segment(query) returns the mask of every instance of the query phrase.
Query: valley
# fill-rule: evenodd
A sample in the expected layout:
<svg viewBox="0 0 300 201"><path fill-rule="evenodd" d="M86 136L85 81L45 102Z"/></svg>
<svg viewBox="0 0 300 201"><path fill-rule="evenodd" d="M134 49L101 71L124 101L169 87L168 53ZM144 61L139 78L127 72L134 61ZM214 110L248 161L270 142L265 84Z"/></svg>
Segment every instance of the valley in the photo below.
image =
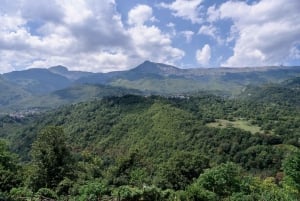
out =
<svg viewBox="0 0 300 201"><path fill-rule="evenodd" d="M300 107L299 68L295 67L286 68L240 69L213 69L201 70L201 76L188 73L199 70L185 70L161 64L146 62L140 66L129 71L104 74L98 74L70 71L60 66L41 71L43 73L52 73L53 80L40 79L26 71L26 76L16 75L4 75L1 84L9 93L1 93L2 100L7 100L1 105L0 130L0 156L6 159L0 162L0 172L7 180L0 180L1 196L14 201L32 197L36 200L46 197L55 200L96 200L100 199L115 200L173 200L237 200L271 200L275 197L284 200L297 200L299 196L299 182L298 177L300 160ZM60 80L64 80L61 85L51 85L58 72ZM46 91L41 91L38 86L44 86ZM43 84L36 84L45 80Z"/></svg>

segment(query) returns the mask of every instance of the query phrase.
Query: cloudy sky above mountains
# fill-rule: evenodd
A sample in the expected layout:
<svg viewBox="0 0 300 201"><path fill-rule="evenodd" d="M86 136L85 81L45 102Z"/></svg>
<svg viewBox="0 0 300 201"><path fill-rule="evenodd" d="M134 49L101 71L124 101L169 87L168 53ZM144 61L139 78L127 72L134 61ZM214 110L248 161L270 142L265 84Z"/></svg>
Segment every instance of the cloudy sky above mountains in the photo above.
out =
<svg viewBox="0 0 300 201"><path fill-rule="evenodd" d="M32 67L47 67L60 64L67 66L71 69L98 72L106 72L131 68L147 60L175 65L183 68L198 67L215 67L219 66L232 67L278 65L300 65L300 0L247 0L241 1L205 0L66 0L1 0L0 15L0 73Z"/></svg>

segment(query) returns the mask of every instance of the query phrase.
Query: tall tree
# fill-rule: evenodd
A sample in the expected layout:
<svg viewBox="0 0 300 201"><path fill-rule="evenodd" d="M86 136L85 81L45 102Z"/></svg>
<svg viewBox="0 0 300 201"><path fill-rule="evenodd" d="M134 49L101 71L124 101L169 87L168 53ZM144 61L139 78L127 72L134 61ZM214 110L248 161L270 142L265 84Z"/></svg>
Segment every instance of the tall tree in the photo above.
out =
<svg viewBox="0 0 300 201"><path fill-rule="evenodd" d="M70 176L72 171L72 159L70 151L66 143L66 138L62 128L52 126L44 129L37 137L36 141L33 143L31 152L32 156L33 165L33 169L31 177L32 186L35 191L41 188L54 188L66 177Z"/></svg>
<svg viewBox="0 0 300 201"><path fill-rule="evenodd" d="M300 149L297 149L297 150L286 158L283 162L283 168L285 176L284 180L286 181L284 182L292 187L294 187L300 194Z"/></svg>
<svg viewBox="0 0 300 201"><path fill-rule="evenodd" d="M5 142L0 140L0 193L8 191L20 183L20 175L18 175L19 171L20 166L19 168L17 161L17 156L9 151L9 149Z"/></svg>

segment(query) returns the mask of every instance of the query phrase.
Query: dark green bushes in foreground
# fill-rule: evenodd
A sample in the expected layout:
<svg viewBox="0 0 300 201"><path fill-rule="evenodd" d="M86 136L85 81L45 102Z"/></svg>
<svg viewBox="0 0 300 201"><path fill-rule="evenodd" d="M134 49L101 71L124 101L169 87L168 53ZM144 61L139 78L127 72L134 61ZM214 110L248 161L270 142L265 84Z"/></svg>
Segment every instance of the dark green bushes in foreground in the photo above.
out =
<svg viewBox="0 0 300 201"><path fill-rule="evenodd" d="M230 162L221 164L208 168L207 158L187 153L179 153L174 156L170 162L166 163L158 176L158 180L168 182L169 184L158 182L157 185L136 183L136 185L125 184L125 181L130 181L137 176L132 174L138 174L134 162L136 155L132 155L127 162L123 161L122 168L117 168L120 172L115 175L109 175L116 178L125 176L122 174L128 174L128 178L124 180L122 185L114 185L107 180L105 176L99 176L99 178L86 178L87 171L91 170L90 168L97 159L95 158L85 164L85 167L79 168L81 161L74 161L69 151L64 138L64 134L61 128L54 127L50 127L42 131L34 143L32 148L33 162L26 167L22 168L18 163L15 155L9 152L4 142L1 142L0 157L0 167L1 175L0 179L1 195L3 200L42 200L46 198L54 200L95 201L103 199L114 199L128 201L146 200L150 201L155 200L193 200L197 201L202 200L265 200L269 201L278 200L298 200L300 193L299 189L300 183L300 151L296 150L288 157L283 161L283 177L278 181L273 177L269 177L262 179L248 174L238 165ZM138 175L140 177L149 177L148 172L144 172ZM135 171L127 172L128 168ZM138 178L142 180L146 178ZM178 186L183 182L182 186ZM166 188L169 186L173 188Z"/></svg>

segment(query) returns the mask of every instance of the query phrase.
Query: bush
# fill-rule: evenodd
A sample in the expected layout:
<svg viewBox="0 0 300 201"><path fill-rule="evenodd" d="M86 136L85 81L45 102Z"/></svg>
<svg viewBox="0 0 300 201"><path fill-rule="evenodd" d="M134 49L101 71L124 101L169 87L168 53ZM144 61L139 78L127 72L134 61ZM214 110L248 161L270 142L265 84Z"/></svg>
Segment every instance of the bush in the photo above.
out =
<svg viewBox="0 0 300 201"><path fill-rule="evenodd" d="M11 189L10 194L11 198L15 201L24 201L26 197L27 198L32 198L33 196L33 192L29 189L25 187L18 187L20 188L15 188Z"/></svg>
<svg viewBox="0 0 300 201"><path fill-rule="evenodd" d="M90 181L90 182L85 185L84 185L79 188L79 192L80 196L78 198L79 201L85 201L87 200L92 201L96 201L100 199L103 195L107 195L110 193L109 189L103 182L99 181Z"/></svg>
<svg viewBox="0 0 300 201"><path fill-rule="evenodd" d="M119 188L115 189L115 191L113 193L114 197L115 197L121 200L122 201L135 201L141 199L143 193L142 190L139 189L134 187L126 186L120 186Z"/></svg>
<svg viewBox="0 0 300 201"><path fill-rule="evenodd" d="M58 200L58 196L57 195L53 190L46 188L42 188L40 189L39 189L35 195L35 198L39 200L42 200L46 198L49 199Z"/></svg>

